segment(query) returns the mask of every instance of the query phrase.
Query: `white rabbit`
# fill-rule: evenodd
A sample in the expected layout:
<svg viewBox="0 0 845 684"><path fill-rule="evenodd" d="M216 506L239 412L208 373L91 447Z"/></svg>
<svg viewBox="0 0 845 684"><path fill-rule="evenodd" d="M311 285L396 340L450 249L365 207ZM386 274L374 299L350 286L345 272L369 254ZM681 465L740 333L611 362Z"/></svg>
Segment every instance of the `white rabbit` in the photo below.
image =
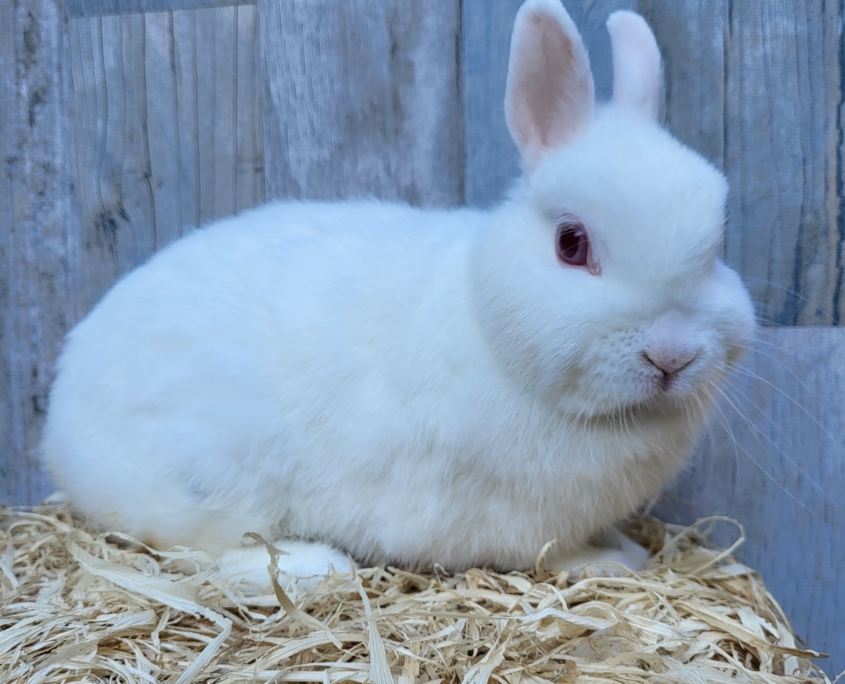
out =
<svg viewBox="0 0 845 684"><path fill-rule="evenodd" d="M727 186L721 173L659 127L660 56L652 33L639 15L619 11L608 19L615 75L612 102L596 108L588 58L579 34L558 0L528 0L518 13L512 40L505 107L509 128L522 156L524 175L507 200L491 211L429 211L382 202L272 203L190 233L119 282L70 334L58 364L43 440L43 458L61 489L92 519L162 547L181 543L220 554L231 573L266 568L267 553L238 550L242 533L254 531L292 551L281 566L297 576L348 568L347 553L358 562L459 570L482 564L504 569L528 569L545 542L558 538L560 551L579 559L588 540L654 497L683 468L728 371L735 365L755 327L751 302L737 275L719 260ZM636 559L622 549L607 556Z"/></svg>

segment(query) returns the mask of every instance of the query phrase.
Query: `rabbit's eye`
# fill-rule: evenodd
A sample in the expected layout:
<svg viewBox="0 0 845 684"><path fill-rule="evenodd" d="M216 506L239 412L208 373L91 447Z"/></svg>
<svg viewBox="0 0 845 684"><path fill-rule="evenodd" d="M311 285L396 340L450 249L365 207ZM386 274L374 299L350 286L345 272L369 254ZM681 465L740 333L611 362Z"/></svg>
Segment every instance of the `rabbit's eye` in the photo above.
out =
<svg viewBox="0 0 845 684"><path fill-rule="evenodd" d="M559 260L565 264L573 266L583 267L587 265L590 251L590 245L587 232L583 224L576 217L565 217L558 225L556 235L556 251Z"/></svg>

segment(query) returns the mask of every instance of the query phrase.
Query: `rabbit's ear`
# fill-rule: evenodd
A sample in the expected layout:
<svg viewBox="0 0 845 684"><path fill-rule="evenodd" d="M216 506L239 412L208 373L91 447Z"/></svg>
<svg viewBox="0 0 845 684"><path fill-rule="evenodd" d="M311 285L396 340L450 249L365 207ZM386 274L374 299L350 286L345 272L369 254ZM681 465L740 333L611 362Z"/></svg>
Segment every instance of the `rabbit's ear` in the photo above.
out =
<svg viewBox="0 0 845 684"><path fill-rule="evenodd" d="M613 63L613 101L635 109L652 119L656 119L658 115L662 77L661 56L654 36L648 25L640 15L627 11L618 11L611 14L607 21L607 27L611 39Z"/></svg>
<svg viewBox="0 0 845 684"><path fill-rule="evenodd" d="M594 86L587 53L576 27L558 0L529 0L521 6L516 18L511 43L505 103L506 120L512 137L520 151L526 174L532 173L546 152L569 143L586 130L593 116Z"/></svg>

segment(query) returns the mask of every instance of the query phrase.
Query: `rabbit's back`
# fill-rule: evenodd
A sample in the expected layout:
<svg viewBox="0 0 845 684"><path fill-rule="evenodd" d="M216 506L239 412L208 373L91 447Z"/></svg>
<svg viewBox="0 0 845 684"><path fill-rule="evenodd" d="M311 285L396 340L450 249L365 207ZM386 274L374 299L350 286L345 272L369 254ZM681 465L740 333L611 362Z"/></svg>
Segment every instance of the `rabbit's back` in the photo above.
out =
<svg viewBox="0 0 845 684"><path fill-rule="evenodd" d="M373 203L335 205L276 203L200 229L167 248L116 285L70 335L58 365L43 444L44 459L61 488L91 514L162 542L186 542L202 532L168 534L167 514L148 525L140 523L157 506L166 511L186 493L220 511L259 508L265 485L283 498L285 487L296 487L298 460L326 443L345 417L362 423L352 428L359 434L377 428L362 419L401 399L394 393L412 378L397 376L390 363L425 349L431 353L438 326L426 310L448 289L451 304L433 306L444 318L455 314L454 288L447 281L460 276L468 238L466 221L450 226L461 212L420 212L411 208ZM224 538L225 534L209 523L211 538ZM197 515L204 529L211 519L204 510ZM185 519L171 526L191 528Z"/></svg>

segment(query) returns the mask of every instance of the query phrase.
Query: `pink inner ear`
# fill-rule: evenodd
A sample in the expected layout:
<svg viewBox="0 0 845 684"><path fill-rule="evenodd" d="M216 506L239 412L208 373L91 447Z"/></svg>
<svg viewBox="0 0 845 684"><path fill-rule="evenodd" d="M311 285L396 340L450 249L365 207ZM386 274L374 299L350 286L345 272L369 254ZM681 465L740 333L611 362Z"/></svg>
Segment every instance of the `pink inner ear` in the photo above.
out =
<svg viewBox="0 0 845 684"><path fill-rule="evenodd" d="M523 17L518 16L512 45L506 102L506 114L511 133L520 150L526 172L530 173L535 169L543 155L550 150L568 144L586 128L592 116L594 88L586 52L575 28L561 7L559 17L549 13L546 8L532 10Z"/></svg>
<svg viewBox="0 0 845 684"><path fill-rule="evenodd" d="M543 83L554 84L558 79L563 82L563 72L558 70L573 62L573 47L567 37L536 15L530 19L537 33L537 45L531 47L538 53L533 65L535 72L531 74L531 81L526 86L525 98L533 95L533 113L535 120L536 135L541 146L547 148L561 145L567 143L563 123L557 120L561 113L561 93L553 87L531 90L531 83ZM525 60L531 60L531 55L527 54Z"/></svg>

